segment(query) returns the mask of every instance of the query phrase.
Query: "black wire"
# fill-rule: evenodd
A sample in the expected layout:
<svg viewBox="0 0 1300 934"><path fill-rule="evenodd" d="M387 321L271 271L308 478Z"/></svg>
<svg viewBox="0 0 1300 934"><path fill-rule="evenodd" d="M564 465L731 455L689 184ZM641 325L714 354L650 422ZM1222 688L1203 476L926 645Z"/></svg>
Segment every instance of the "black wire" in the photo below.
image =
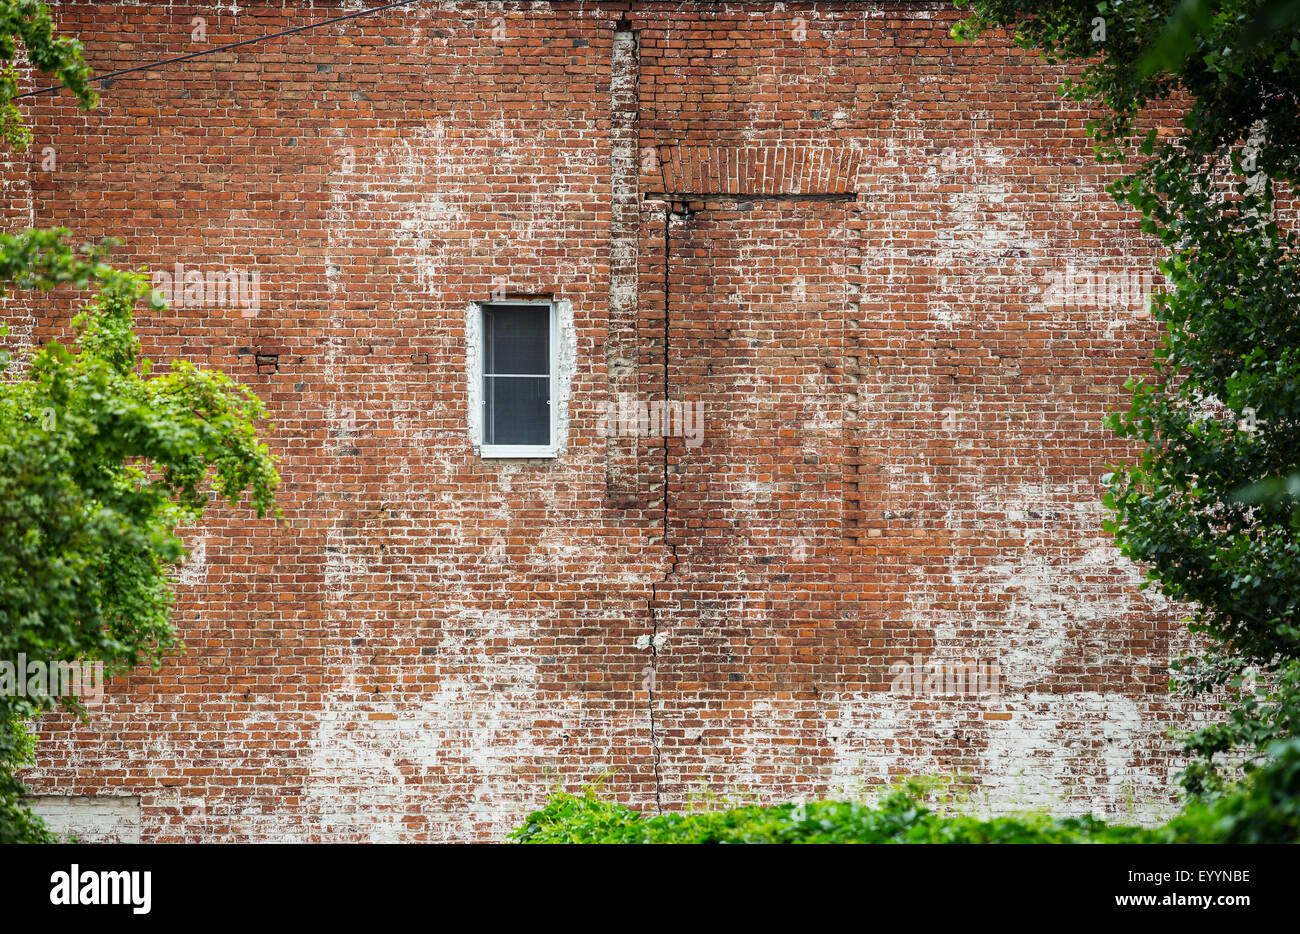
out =
<svg viewBox="0 0 1300 934"><path fill-rule="evenodd" d="M420 2L420 0L399 0L389 3L325 20L287 29L270 34L223 45L156 62L142 64L92 77L94 82L108 82L120 76L139 71L151 69L225 51L354 19L402 6ZM14 99L24 98L57 91L63 88L61 84L17 94Z"/></svg>

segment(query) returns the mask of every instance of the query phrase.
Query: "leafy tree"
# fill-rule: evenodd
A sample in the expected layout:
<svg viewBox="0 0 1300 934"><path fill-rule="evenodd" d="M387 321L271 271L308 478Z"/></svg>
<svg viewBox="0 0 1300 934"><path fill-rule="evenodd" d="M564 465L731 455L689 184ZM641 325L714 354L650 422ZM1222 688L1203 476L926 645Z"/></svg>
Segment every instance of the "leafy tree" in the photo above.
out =
<svg viewBox="0 0 1300 934"><path fill-rule="evenodd" d="M0 0L0 141L17 150L24 150L32 137L14 100L19 94L20 74L14 63L20 41L30 63L41 72L56 76L62 84L74 93L82 110L91 110L99 101L91 82L91 69L84 63L82 45L74 38L58 36L48 6L35 0Z"/></svg>
<svg viewBox="0 0 1300 934"><path fill-rule="evenodd" d="M77 337L71 349L52 342L15 367L0 353L0 662L101 662L108 677L145 662L157 666L166 652L181 648L168 616L174 599L173 577L185 554L177 529L198 522L213 495L236 505L247 495L259 517L275 510L276 460L257 436L256 424L266 416L262 402L223 373L201 370L181 360L158 374L141 354L133 326L133 309L150 291L144 274L114 269L104 261L109 243L73 249L65 229L0 234L0 289L94 288L94 299L72 320ZM22 38L33 65L62 79L86 107L95 102L77 43L55 35L41 3L0 1L0 53L9 64L0 81L0 134L21 149L30 137L13 107L15 38ZM32 740L24 722L61 702L84 715L79 698L51 696L51 690L19 691L0 689L0 842L52 840L52 836L22 803L23 787L15 772L30 759Z"/></svg>
<svg viewBox="0 0 1300 934"><path fill-rule="evenodd" d="M1228 720L1189 737L1187 749L1196 758L1183 781L1192 793L1219 788L1226 774L1222 764L1243 746L1259 751L1277 736L1291 735L1300 707L1300 478L1296 473L1300 449L1300 283L1295 230L1278 221L1278 197L1293 193L1300 171L1300 16L1280 0L1153 0L1149 2L974 0L973 15L956 30L968 37L991 25L1009 28L1020 45L1082 67L1062 91L1076 100L1101 106L1090 128L1103 161L1142 155L1138 166L1110 186L1115 198L1141 211L1143 229L1162 242L1168 287L1152 298L1152 313L1164 326L1151 375L1131 381L1132 404L1107 420L1112 429L1141 446L1140 457L1110 473L1105 501L1115 516L1110 526L1123 553L1148 565L1151 582L1190 607L1192 629L1209 635L1213 650L1180 666L1179 686L1194 694L1223 690L1234 712ZM1162 137L1153 114L1158 105L1181 113L1181 132Z"/></svg>

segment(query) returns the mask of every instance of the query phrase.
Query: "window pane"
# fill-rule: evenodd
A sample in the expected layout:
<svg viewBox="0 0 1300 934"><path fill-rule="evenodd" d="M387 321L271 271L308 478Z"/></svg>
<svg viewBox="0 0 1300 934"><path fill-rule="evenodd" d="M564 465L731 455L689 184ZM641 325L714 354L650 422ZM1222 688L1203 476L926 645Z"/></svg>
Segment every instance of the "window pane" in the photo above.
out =
<svg viewBox="0 0 1300 934"><path fill-rule="evenodd" d="M532 374L543 375L549 373L549 307L540 306L489 306L484 308L485 374Z"/></svg>
<svg viewBox="0 0 1300 934"><path fill-rule="evenodd" d="M484 436L486 445L547 445L551 444L549 403L550 377L513 377L485 376Z"/></svg>

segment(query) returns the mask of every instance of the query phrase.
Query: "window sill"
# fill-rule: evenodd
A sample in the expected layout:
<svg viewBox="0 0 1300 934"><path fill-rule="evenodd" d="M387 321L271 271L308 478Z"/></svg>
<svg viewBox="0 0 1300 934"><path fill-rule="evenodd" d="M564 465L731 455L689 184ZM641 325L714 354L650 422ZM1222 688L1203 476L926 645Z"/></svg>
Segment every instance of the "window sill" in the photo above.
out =
<svg viewBox="0 0 1300 934"><path fill-rule="evenodd" d="M553 458L557 457L557 448L553 445L481 445L479 453L483 459L508 459Z"/></svg>

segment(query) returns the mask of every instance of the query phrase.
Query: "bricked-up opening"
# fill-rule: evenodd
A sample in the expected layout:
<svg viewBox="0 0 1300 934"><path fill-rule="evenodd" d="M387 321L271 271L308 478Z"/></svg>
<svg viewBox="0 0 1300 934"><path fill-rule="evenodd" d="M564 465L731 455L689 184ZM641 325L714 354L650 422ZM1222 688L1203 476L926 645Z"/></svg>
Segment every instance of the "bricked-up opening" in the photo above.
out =
<svg viewBox="0 0 1300 934"><path fill-rule="evenodd" d="M638 40L636 33L620 22L612 39L610 69L610 191L611 195L609 307L605 348L609 399L631 398L638 388L638 354L637 312L639 299L638 242L641 233L638 197L638 174L639 170L637 127ZM607 500L615 508L633 510L641 508L644 501L639 489L637 437L608 431L605 441ZM646 161L654 161L654 148L646 149Z"/></svg>

